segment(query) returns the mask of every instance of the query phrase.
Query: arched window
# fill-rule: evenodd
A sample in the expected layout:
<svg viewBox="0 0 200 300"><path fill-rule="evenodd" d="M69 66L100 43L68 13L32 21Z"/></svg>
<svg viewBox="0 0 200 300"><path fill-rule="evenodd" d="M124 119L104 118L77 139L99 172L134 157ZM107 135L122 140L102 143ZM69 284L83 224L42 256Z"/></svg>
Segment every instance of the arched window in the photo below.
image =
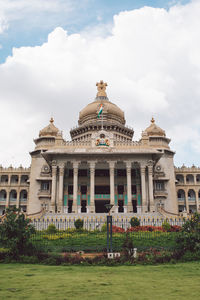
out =
<svg viewBox="0 0 200 300"><path fill-rule="evenodd" d="M5 201L7 196L7 192L5 190L1 190L0 193L0 201Z"/></svg>
<svg viewBox="0 0 200 300"><path fill-rule="evenodd" d="M194 176L192 174L188 174L186 177L186 181L188 184L193 183L194 183Z"/></svg>
<svg viewBox="0 0 200 300"><path fill-rule="evenodd" d="M199 184L200 180L200 174L197 174L196 177L196 182L198 182Z"/></svg>
<svg viewBox="0 0 200 300"><path fill-rule="evenodd" d="M17 197L17 193L16 190L12 190L11 189L10 194L9 200L12 201L16 201Z"/></svg>
<svg viewBox="0 0 200 300"><path fill-rule="evenodd" d="M191 188L188 192L188 200L193 201L191 200L196 200L196 195L194 190L192 189Z"/></svg>
<svg viewBox="0 0 200 300"><path fill-rule="evenodd" d="M183 189L179 189L177 193L177 196L179 200L185 200L185 191Z"/></svg>
<svg viewBox="0 0 200 300"><path fill-rule="evenodd" d="M8 175L2 175L1 178L1 183L5 184L8 183Z"/></svg>
<svg viewBox="0 0 200 300"><path fill-rule="evenodd" d="M180 183L184 183L184 176L181 174L177 174L176 177L176 181L177 179L178 183L182 184Z"/></svg>
<svg viewBox="0 0 200 300"><path fill-rule="evenodd" d="M23 184L27 183L28 177L28 175L22 175L21 178L21 184Z"/></svg>
<svg viewBox="0 0 200 300"><path fill-rule="evenodd" d="M11 184L17 184L18 182L18 175L12 175L11 178Z"/></svg>
<svg viewBox="0 0 200 300"><path fill-rule="evenodd" d="M27 191L25 190L21 190L20 195L20 201L27 201Z"/></svg>

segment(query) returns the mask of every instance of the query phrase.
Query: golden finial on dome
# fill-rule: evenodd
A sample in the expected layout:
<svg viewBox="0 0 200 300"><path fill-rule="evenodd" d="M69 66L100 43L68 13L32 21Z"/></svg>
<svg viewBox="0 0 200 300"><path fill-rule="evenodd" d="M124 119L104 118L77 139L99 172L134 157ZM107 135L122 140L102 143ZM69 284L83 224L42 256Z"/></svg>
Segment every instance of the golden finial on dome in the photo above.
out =
<svg viewBox="0 0 200 300"><path fill-rule="evenodd" d="M151 123L154 124L155 122L155 120L152 116Z"/></svg>
<svg viewBox="0 0 200 300"><path fill-rule="evenodd" d="M50 122L51 124L55 122L54 121L53 117L51 117Z"/></svg>
<svg viewBox="0 0 200 300"><path fill-rule="evenodd" d="M98 83L96 83L97 89L98 90L97 97L107 97L107 95L105 91L107 86L107 83L104 83L103 80L99 80L101 81Z"/></svg>

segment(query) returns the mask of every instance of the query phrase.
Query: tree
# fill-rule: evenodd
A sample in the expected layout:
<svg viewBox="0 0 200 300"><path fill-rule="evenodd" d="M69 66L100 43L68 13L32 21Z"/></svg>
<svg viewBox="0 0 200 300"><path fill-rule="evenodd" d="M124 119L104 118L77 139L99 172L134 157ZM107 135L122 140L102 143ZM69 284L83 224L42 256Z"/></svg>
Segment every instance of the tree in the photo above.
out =
<svg viewBox="0 0 200 300"><path fill-rule="evenodd" d="M186 221L182 228L181 232L178 235L176 240L177 244L177 248L184 252L190 250L188 251L195 252L200 251L200 215L199 213L195 213L191 218L190 220Z"/></svg>
<svg viewBox="0 0 200 300"><path fill-rule="evenodd" d="M10 253L15 257L19 255L32 253L33 247L33 246L30 239L32 234L36 232L35 231L34 227L30 224L30 220L25 218L25 217L24 213L21 213L19 209L18 210L15 206L12 208L7 208L6 211L6 215L3 221L0 225L0 231L1 239L3 246L8 248L10 249Z"/></svg>
<svg viewBox="0 0 200 300"><path fill-rule="evenodd" d="M131 227L135 227L140 226L140 220L136 217L132 217L130 221Z"/></svg>
<svg viewBox="0 0 200 300"><path fill-rule="evenodd" d="M83 220L79 219L77 219L77 221L76 219L74 223L76 230L82 230L83 228Z"/></svg>

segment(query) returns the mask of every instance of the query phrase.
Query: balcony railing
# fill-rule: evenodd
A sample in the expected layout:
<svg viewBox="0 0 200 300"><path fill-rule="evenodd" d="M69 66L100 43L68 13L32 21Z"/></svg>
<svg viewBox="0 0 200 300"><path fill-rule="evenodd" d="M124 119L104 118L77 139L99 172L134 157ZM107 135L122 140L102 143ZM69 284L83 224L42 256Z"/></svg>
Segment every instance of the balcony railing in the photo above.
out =
<svg viewBox="0 0 200 300"><path fill-rule="evenodd" d="M9 200L13 202L17 200L17 198L12 198L12 196Z"/></svg>
<svg viewBox="0 0 200 300"><path fill-rule="evenodd" d="M178 201L185 201L185 198L178 198Z"/></svg>
<svg viewBox="0 0 200 300"><path fill-rule="evenodd" d="M38 192L38 196L41 197L50 197L51 193L50 190L39 190Z"/></svg>
<svg viewBox="0 0 200 300"><path fill-rule="evenodd" d="M175 184L180 185L184 185L184 181L177 181L177 183Z"/></svg>
<svg viewBox="0 0 200 300"><path fill-rule="evenodd" d="M27 198L20 198L20 202L26 202L27 200Z"/></svg>
<svg viewBox="0 0 200 300"><path fill-rule="evenodd" d="M192 197L188 197L188 201L196 201L196 198Z"/></svg>
<svg viewBox="0 0 200 300"><path fill-rule="evenodd" d="M154 193L155 197L165 197L166 198L168 194L166 190L155 190Z"/></svg>

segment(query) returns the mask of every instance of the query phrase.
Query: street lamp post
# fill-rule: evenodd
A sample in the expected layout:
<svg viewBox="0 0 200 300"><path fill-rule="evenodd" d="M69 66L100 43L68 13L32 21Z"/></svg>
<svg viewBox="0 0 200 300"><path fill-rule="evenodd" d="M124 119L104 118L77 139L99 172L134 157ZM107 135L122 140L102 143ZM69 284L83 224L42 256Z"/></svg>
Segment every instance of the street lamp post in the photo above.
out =
<svg viewBox="0 0 200 300"><path fill-rule="evenodd" d="M110 212L113 206L112 204L106 204L105 206L108 212L107 219L107 251L108 253L112 253L112 215L111 217Z"/></svg>

